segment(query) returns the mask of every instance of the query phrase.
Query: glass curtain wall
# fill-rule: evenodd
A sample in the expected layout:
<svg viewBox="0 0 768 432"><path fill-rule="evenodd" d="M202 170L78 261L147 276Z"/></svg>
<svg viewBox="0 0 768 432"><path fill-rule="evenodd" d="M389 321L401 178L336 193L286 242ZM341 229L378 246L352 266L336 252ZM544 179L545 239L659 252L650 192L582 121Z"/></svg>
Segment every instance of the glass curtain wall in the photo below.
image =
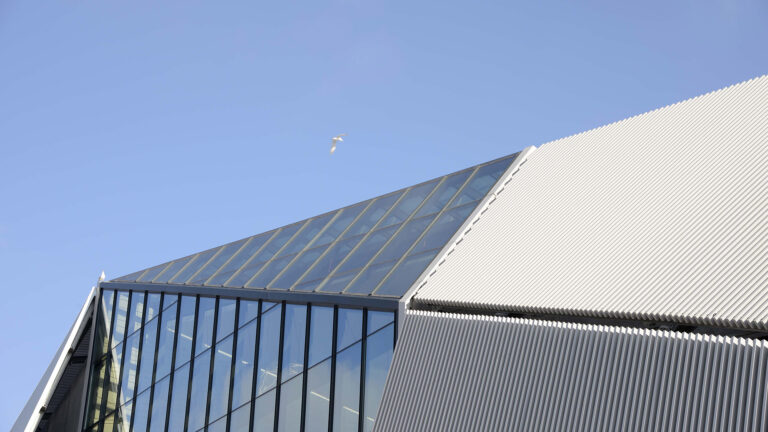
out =
<svg viewBox="0 0 768 432"><path fill-rule="evenodd" d="M128 291L104 290L101 294L85 418L85 431L100 432L193 431L372 431L392 355L395 338L395 311L357 309L328 305L301 304Z"/></svg>

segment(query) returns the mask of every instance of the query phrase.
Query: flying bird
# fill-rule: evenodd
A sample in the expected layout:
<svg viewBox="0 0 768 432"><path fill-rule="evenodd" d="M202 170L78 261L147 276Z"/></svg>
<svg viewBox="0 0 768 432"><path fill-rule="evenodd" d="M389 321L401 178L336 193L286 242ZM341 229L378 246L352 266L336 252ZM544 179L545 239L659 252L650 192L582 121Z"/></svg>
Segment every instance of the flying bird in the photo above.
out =
<svg viewBox="0 0 768 432"><path fill-rule="evenodd" d="M337 145L338 142L343 142L343 138L342 137L348 135L345 133L336 136L331 139L332 141L332 145L330 151L331 155L335 152Z"/></svg>

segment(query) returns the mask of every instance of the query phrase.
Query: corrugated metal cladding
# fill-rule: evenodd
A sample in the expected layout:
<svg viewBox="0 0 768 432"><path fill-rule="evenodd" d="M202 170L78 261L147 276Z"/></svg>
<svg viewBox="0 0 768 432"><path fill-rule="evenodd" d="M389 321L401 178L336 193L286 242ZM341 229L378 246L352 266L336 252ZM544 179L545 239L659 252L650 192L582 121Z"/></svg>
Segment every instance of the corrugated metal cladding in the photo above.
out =
<svg viewBox="0 0 768 432"><path fill-rule="evenodd" d="M414 297L416 304L444 305L491 310L667 321L749 329L768 329L768 75L639 116L546 144L529 155L526 163L510 179L504 190L463 237Z"/></svg>
<svg viewBox="0 0 768 432"><path fill-rule="evenodd" d="M519 431L670 430L706 431L711 430L748 431L768 430L768 396L766 392L766 368L768 364L768 342L739 338L520 319L410 311L406 317L376 423L376 431Z"/></svg>

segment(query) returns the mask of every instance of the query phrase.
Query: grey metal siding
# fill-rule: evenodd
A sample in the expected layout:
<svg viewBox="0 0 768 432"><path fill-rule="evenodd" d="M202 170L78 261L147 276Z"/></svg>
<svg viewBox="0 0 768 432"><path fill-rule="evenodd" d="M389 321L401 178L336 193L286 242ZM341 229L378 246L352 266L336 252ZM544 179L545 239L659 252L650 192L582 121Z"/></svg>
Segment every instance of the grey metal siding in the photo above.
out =
<svg viewBox="0 0 768 432"><path fill-rule="evenodd" d="M407 313L390 372L376 423L376 431L449 431L544 430L567 431L620 430L678 430L701 431L712 430L755 431L768 429L766 375L768 364L768 342L747 339L652 330L418 311Z"/></svg>
<svg viewBox="0 0 768 432"><path fill-rule="evenodd" d="M768 81L768 75L677 104L547 144L534 151L485 212L438 261L444 261L413 296L414 303L474 309L665 321L747 329L768 330Z"/></svg>

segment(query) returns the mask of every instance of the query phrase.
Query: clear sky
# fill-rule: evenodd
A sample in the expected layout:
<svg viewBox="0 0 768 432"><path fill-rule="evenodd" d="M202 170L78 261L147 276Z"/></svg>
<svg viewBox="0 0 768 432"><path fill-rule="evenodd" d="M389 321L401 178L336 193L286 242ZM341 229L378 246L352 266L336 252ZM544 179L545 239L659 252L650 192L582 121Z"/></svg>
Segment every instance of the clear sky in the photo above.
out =
<svg viewBox="0 0 768 432"><path fill-rule="evenodd" d="M0 429L9 429L66 333L101 270L111 278L349 204L507 154L768 73L768 6L762 1L527 2L362 0L272 2L130 1L29 2L0 0L0 288L3 296L0 307ZM330 137L343 132L349 135L333 157L328 154Z"/></svg>

